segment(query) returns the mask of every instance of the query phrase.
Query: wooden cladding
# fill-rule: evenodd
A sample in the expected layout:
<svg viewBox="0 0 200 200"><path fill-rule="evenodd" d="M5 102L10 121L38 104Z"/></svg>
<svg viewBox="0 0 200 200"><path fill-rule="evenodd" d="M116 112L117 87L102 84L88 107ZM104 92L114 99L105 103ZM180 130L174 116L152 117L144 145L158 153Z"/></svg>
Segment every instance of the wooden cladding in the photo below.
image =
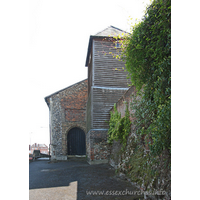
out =
<svg viewBox="0 0 200 200"><path fill-rule="evenodd" d="M128 89L131 82L127 77L127 72L124 71L125 67L125 63L114 58L112 54L118 55L120 54L119 49L115 49L115 44L107 38L107 40L97 38L93 38L92 44L91 57L88 67L88 90L87 113L87 133L91 129L108 129L109 127L108 122L110 118L110 110L113 106Z"/></svg>
<svg viewBox="0 0 200 200"><path fill-rule="evenodd" d="M110 117L110 110L113 106L115 102L117 102L119 98L123 95L126 90L105 89L97 88L93 88L93 106L92 113L93 129L106 128L104 129L109 128L108 122Z"/></svg>
<svg viewBox="0 0 200 200"><path fill-rule="evenodd" d="M91 92L88 97L87 104L86 119L86 123L87 121L86 125L87 133L91 128L92 119L91 114Z"/></svg>
<svg viewBox="0 0 200 200"><path fill-rule="evenodd" d="M68 151L68 155L84 155L86 154L86 150L85 135L84 131L79 128L75 127L77 128L72 128L69 132L67 136L67 143Z"/></svg>
<svg viewBox="0 0 200 200"><path fill-rule="evenodd" d="M130 84L130 80L127 79L127 72L124 71L125 67L125 66L124 62L120 61L115 58L114 59L111 53L111 52L115 54L115 55L119 55L120 54L119 49L114 48L115 44L112 42L107 41L93 40L93 53L94 51L93 60L94 58L93 65L93 71L94 69L93 76L93 86L97 86L116 87L123 88L128 87L128 84Z"/></svg>

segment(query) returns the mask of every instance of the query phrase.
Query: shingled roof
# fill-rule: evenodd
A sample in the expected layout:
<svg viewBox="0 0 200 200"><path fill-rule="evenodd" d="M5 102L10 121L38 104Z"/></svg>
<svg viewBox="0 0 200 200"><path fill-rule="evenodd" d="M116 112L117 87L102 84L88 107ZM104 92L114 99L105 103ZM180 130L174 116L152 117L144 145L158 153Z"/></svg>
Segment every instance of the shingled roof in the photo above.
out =
<svg viewBox="0 0 200 200"><path fill-rule="evenodd" d="M106 37L104 36L114 37L119 35L122 36L122 33L128 33L120 29L113 26L110 26L105 29L101 31L94 35L95 36L103 36Z"/></svg>

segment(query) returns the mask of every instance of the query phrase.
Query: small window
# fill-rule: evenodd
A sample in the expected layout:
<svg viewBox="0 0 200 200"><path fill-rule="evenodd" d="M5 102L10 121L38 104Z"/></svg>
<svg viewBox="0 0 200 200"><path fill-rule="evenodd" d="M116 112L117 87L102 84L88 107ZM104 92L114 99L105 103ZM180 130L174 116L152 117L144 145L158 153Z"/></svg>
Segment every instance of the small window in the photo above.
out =
<svg viewBox="0 0 200 200"><path fill-rule="evenodd" d="M117 41L115 43L115 47L117 48L121 48L121 42Z"/></svg>

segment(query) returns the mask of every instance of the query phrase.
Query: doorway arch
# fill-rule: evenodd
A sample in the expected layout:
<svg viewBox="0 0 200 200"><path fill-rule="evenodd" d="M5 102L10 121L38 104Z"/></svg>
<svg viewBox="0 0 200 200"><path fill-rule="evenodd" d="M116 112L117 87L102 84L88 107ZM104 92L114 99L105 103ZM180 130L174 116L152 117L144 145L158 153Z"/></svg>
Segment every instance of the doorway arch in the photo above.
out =
<svg viewBox="0 0 200 200"><path fill-rule="evenodd" d="M67 138L67 143L68 155L86 155L86 149L85 134L83 130L77 127L74 127L76 128L72 128L68 133Z"/></svg>

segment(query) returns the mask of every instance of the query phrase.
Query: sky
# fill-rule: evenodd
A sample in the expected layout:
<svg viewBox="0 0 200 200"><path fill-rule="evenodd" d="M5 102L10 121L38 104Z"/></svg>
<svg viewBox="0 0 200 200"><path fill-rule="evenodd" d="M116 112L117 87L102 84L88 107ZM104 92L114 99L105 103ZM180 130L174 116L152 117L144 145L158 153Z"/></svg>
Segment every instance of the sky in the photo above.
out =
<svg viewBox="0 0 200 200"><path fill-rule="evenodd" d="M42 143L49 144L49 111L44 99L44 97L73 84L87 78L87 68L85 65L87 51L90 35L93 35L111 25L126 31L130 31L130 18L133 18L132 22L135 23L136 19L141 19L144 14L146 6L150 1L132 0L127 0L121 1L117 0L103 1L71 1L61 0L57 1L53 0L35 0L29 2L29 63L27 77L29 88L27 92L29 93L29 113L26 120L28 120L28 127L26 127L27 134L29 135L29 143Z"/></svg>

